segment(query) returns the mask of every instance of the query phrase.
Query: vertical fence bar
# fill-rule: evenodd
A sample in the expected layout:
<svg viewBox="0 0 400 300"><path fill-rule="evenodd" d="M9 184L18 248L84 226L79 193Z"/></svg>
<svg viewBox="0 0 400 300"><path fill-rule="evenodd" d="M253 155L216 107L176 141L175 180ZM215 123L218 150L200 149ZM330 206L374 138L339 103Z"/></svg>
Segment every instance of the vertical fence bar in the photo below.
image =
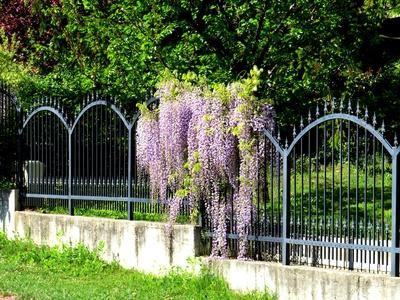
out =
<svg viewBox="0 0 400 300"><path fill-rule="evenodd" d="M287 239L289 238L290 224L290 169L289 162L288 157L289 159L289 154L286 150L283 154L283 177L282 210L282 227L283 225L282 232L282 264L289 265L290 261L290 248Z"/></svg>
<svg viewBox="0 0 400 300"><path fill-rule="evenodd" d="M22 130L23 122L23 111L21 107L18 107L17 112L17 131L16 129L17 135L17 185L19 196L19 210L23 210L23 205L25 201L24 199L25 195L24 184L23 158L23 151L22 147L23 143L23 128Z"/></svg>
<svg viewBox="0 0 400 300"><path fill-rule="evenodd" d="M351 123L352 122L348 121L347 126L348 126L347 131L347 161L348 165L347 188L347 235L348 243L353 243L353 240L351 236L350 204L350 198L351 176L351 171L350 150L350 143L351 127ZM348 269L353 271L354 267L354 250L350 249L348 251Z"/></svg>
<svg viewBox="0 0 400 300"><path fill-rule="evenodd" d="M133 215L131 206L131 202L132 192L131 193L132 187L132 126L129 126L128 131L128 182L127 201L128 216L128 220L133 220Z"/></svg>
<svg viewBox="0 0 400 300"><path fill-rule="evenodd" d="M399 253L395 252L397 247L399 246L399 234L398 229L399 231L400 215L400 211L398 203L397 203L400 195L399 190L400 179L399 164L399 156L397 153L393 153L392 156L392 217L392 230L391 235L392 233L391 256L391 276L399 276Z"/></svg>
<svg viewBox="0 0 400 300"><path fill-rule="evenodd" d="M72 217L74 214L74 210L72 197L72 128L68 130L68 207L69 213Z"/></svg>

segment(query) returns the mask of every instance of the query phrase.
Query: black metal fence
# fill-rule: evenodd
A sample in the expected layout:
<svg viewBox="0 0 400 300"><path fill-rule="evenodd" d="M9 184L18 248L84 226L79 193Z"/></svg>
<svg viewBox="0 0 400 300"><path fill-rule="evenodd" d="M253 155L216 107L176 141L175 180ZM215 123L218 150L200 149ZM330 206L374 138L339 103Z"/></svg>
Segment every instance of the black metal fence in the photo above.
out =
<svg viewBox="0 0 400 300"><path fill-rule="evenodd" d="M22 136L25 147L24 173L26 193L23 197L23 207L39 207L43 209L68 208L69 214L74 215L77 208L82 211L95 210L108 210L120 212L119 216L133 220L137 214L152 214L163 215L167 213L166 204L150 197L148 178L139 174L136 165L135 141L136 137L135 129L138 112L130 119L125 112L110 101L96 95L91 95L86 99L82 109L70 119L57 104L54 99L46 99L25 116L22 127ZM188 216L190 211L185 202L181 208L181 216ZM151 105L158 100L151 98L147 105Z"/></svg>
<svg viewBox="0 0 400 300"><path fill-rule="evenodd" d="M277 129L265 129L261 137L266 151L263 163L259 169L259 181L253 200L251 227L247 228L248 250L252 259L280 261L284 264L304 264L325 267L353 269L381 273L389 273L393 276L399 275L399 156L397 137L393 136L393 145L386 140L384 122L378 126L375 115L370 117L367 110L361 114L358 104L353 115L350 102L345 112L342 103L337 111L332 107L325 106L322 117L317 107L314 119L309 115L306 121L302 120L298 127L294 127L291 144L286 138L283 145ZM238 235L233 197L227 197L229 212L227 235L230 253L234 257L238 253ZM209 236L213 236L211 221L206 217L206 224L209 232ZM276 137L272 132L278 132Z"/></svg>
<svg viewBox="0 0 400 300"><path fill-rule="evenodd" d="M17 175L19 173L17 170L19 166L18 163L18 130L20 127L20 109L17 104L14 96L11 91L7 87L0 83L0 185L3 186L9 187L17 184L18 180Z"/></svg>
<svg viewBox="0 0 400 300"><path fill-rule="evenodd" d="M293 129L292 142L282 142L277 129L266 128L260 137L265 154L258 173L259 181L253 200L251 227L247 228L248 252L251 258L259 260L280 261L284 264L300 264L388 273L394 276L399 276L399 151L396 137L391 138L392 144L386 139L384 124L377 124L376 118L349 103L345 110L342 103L338 108L325 107L321 113L317 111ZM25 184L22 204L26 207L63 207L73 214L76 209L111 210L121 212L127 219L134 219L135 213L166 214L165 204L151 199L148 178L138 175L135 157L136 138L135 129L138 113L130 117L116 105L98 96L89 96L75 117L68 117L53 99L48 99L25 115L19 128L24 146L23 164ZM238 249L237 217L232 191L228 191L222 200L228 203L227 236L230 256L236 257ZM209 238L213 239L212 220L203 212L203 228ZM3 89L0 103L5 107L10 94ZM185 203L181 209L181 215L189 216L188 208ZM154 103L157 99L150 99L149 104Z"/></svg>

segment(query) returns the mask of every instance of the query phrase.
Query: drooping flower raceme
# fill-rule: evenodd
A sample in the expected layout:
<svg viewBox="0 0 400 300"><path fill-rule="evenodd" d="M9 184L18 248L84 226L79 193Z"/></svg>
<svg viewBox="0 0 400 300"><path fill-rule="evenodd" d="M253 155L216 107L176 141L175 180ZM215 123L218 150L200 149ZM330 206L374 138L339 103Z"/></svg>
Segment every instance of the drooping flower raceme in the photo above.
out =
<svg viewBox="0 0 400 300"><path fill-rule="evenodd" d="M184 176L183 167L187 159L187 151L188 143L187 139L189 123L191 119L192 112L190 107L187 103L187 93L182 93L176 100L160 98L159 115L160 141L162 153L165 159L165 163L166 171L169 176L169 181L170 187L174 189L177 188L182 181Z"/></svg>
<svg viewBox="0 0 400 300"><path fill-rule="evenodd" d="M137 122L136 133L136 151L137 165L139 173L145 173L149 174L150 188L153 198L158 197L161 195L165 194L167 185L166 178L166 171L163 157L161 151L159 125L157 113L146 111Z"/></svg>

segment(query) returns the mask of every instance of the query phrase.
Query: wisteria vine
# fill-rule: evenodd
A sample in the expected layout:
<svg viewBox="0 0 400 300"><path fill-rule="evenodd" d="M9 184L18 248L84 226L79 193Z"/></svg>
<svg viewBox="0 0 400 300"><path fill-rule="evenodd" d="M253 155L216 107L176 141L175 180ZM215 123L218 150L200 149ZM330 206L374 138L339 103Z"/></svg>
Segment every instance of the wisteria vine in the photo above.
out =
<svg viewBox="0 0 400 300"><path fill-rule="evenodd" d="M257 183L258 171L266 149L262 144L264 139L259 138L259 132L266 126L273 128L275 114L272 107L257 99L253 94L259 84L260 69L254 68L247 79L226 86L218 85L211 89L204 85L194 85L191 81L169 78L160 85L156 94L160 100L159 108L151 112L145 105L139 105L142 115L137 124L137 159L139 169L149 176L152 195L168 203L170 224L175 223L183 198L190 202L192 221L197 220L199 203L203 201L214 233L211 256L216 257L228 257L226 232L228 222L236 222L239 238L239 249L238 258L246 260L248 246L247 237L251 220L251 212L253 208L253 196ZM229 207L223 194L229 187L232 191L234 200L233 207ZM173 196L167 197L167 191L171 192Z"/></svg>

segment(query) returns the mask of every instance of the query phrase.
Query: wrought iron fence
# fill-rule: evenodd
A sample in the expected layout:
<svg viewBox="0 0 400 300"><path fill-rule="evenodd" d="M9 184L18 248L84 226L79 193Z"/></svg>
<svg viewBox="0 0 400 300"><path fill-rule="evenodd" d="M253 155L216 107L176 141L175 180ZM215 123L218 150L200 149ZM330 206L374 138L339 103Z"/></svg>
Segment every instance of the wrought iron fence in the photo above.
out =
<svg viewBox="0 0 400 300"><path fill-rule="evenodd" d="M81 211L108 210L120 212L119 216L132 220L138 214L152 214L163 215L167 213L166 204L150 197L148 178L138 174L135 157L136 121L139 116L138 112L131 118L121 109L110 101L96 95L90 95L86 100L81 110L71 118L56 103L55 99L45 99L24 117L22 128L22 135L27 153L24 163L24 173L26 191L23 202L24 207L39 207L43 209L56 209L68 208L69 214L74 215L77 208ZM181 209L181 215L188 216L189 209L184 202ZM147 103L151 106L158 100L152 97Z"/></svg>
<svg viewBox="0 0 400 300"><path fill-rule="evenodd" d="M18 169L19 168L18 159L18 130L20 127L20 109L16 101L16 99L8 87L4 85L0 81L0 184L9 187L17 184L18 182L17 174L19 174Z"/></svg>
<svg viewBox="0 0 400 300"><path fill-rule="evenodd" d="M267 128L261 133L259 147L264 147L264 157L258 171L258 184L253 198L252 217L251 223L246 232L250 257L259 260L280 261L284 264L300 264L388 273L394 276L399 275L399 151L396 137L391 138L392 144L386 139L384 124L378 124L375 116L370 117L366 110L362 115L358 106L354 110L349 102L345 111L342 103L338 108L325 106L321 116L318 110L294 128L290 143L286 138L283 144L277 129ZM134 219L135 213L166 214L166 204L151 199L148 178L144 176L139 176L136 164L136 124L139 114L128 117L124 111L110 101L96 95L89 96L75 117L68 117L54 99L47 99L24 116L18 128L24 144L24 156L17 161L23 161L25 189L22 199L24 207L38 207L45 208L64 207L72 215L76 209L85 210L110 210L120 212L122 217ZM226 235L231 256L235 258L238 248L237 218L232 188L220 199L228 203L227 231ZM11 94L2 88L0 106L2 119L14 120L8 117L4 99L12 99ZM212 240L212 221L202 209L202 228ZM181 209L181 215L188 216L190 211L185 202ZM157 100L153 98L147 104L155 106ZM15 108L16 120L19 111Z"/></svg>
<svg viewBox="0 0 400 300"><path fill-rule="evenodd" d="M259 181L253 201L251 225L247 228L248 250L252 259L280 261L284 264L306 264L315 266L354 269L373 272L389 273L394 276L399 275L399 156L397 137L393 136L393 145L386 140L384 123L378 126L375 115L371 118L366 109L362 116L358 104L353 115L350 102L345 112L342 103L337 111L331 106L329 113L326 104L322 117L317 107L314 120L310 113L306 121L302 119L298 127L298 132L294 126L291 144L286 139L283 145L278 130L266 128L262 135L266 154L259 170ZM237 254L239 234L237 230L233 196L227 197L229 213L227 237L229 241L230 252L233 257ZM206 226L211 237L213 236L211 221L206 217Z"/></svg>

